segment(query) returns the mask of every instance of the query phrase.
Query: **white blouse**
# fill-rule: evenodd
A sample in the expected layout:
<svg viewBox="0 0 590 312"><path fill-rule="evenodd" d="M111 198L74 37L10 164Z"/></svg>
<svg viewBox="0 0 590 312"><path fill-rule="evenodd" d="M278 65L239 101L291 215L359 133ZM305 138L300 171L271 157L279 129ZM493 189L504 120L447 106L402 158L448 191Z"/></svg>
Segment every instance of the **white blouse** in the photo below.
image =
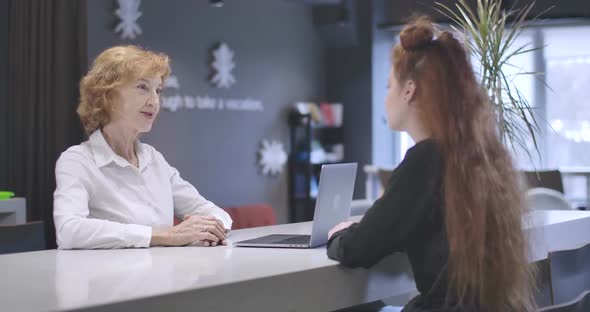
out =
<svg viewBox="0 0 590 312"><path fill-rule="evenodd" d="M152 227L173 226L173 216L196 215L211 215L219 219L227 230L231 228L232 220L226 212L201 196L194 186L181 178L178 171L169 165L161 154L151 146L137 141L135 146L140 168L132 165L126 160L113 152L99 129L90 136L89 140L70 148L62 153L56 164L56 189L54 195L54 215L57 243L60 249L78 249L141 247L149 247L152 233Z"/></svg>

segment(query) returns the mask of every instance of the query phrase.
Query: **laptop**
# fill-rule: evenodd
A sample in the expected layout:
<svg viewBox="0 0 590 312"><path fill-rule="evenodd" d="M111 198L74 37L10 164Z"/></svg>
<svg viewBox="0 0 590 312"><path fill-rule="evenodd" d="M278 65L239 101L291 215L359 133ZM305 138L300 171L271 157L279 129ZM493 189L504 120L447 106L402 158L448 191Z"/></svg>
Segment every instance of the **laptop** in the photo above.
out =
<svg viewBox="0 0 590 312"><path fill-rule="evenodd" d="M321 168L318 192L315 208L311 235L274 234L234 243L234 246L243 247L308 248L312 248L326 244L328 240L328 233L331 228L343 221L347 221L350 215L350 210L357 168L357 163L344 163L342 164L331 164L323 165Z"/></svg>

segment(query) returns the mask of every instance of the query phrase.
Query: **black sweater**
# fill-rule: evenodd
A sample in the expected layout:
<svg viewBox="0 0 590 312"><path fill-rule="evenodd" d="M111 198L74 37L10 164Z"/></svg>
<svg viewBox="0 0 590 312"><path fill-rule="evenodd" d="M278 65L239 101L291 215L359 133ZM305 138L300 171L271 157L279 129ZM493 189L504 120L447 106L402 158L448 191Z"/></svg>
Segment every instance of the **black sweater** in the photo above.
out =
<svg viewBox="0 0 590 312"><path fill-rule="evenodd" d="M434 140L428 139L418 143L408 151L402 163L394 170L382 197L377 200L360 222L334 234L328 243L328 257L338 261L349 267L370 267L393 252L407 252L411 264L417 287L421 294L406 305L404 311L449 311L453 309L443 309L448 283L446 268L449 252L444 223L442 184L444 165L441 154Z"/></svg>

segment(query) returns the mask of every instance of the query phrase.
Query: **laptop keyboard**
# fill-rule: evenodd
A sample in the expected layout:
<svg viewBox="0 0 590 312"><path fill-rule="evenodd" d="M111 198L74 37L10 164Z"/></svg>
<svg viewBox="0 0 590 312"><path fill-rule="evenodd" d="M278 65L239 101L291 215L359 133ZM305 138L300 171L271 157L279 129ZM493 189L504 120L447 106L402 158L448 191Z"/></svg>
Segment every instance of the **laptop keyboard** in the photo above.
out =
<svg viewBox="0 0 590 312"><path fill-rule="evenodd" d="M301 236L297 236L284 239L273 242L276 244L309 244L310 242L310 235L303 235Z"/></svg>

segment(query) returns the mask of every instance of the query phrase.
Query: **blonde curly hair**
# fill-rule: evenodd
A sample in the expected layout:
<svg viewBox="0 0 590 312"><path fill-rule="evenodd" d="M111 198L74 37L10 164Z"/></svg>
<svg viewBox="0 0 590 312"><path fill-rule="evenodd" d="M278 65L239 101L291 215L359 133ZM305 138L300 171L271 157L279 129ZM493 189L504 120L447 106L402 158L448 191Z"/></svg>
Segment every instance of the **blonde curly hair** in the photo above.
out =
<svg viewBox="0 0 590 312"><path fill-rule="evenodd" d="M160 76L163 83L170 73L169 58L166 54L149 51L137 46L130 45L112 47L104 51L95 59L91 69L86 76L81 79L80 86L80 102L77 111L87 136L110 122L110 113L114 107L114 101L115 89L126 83L149 76Z"/></svg>

